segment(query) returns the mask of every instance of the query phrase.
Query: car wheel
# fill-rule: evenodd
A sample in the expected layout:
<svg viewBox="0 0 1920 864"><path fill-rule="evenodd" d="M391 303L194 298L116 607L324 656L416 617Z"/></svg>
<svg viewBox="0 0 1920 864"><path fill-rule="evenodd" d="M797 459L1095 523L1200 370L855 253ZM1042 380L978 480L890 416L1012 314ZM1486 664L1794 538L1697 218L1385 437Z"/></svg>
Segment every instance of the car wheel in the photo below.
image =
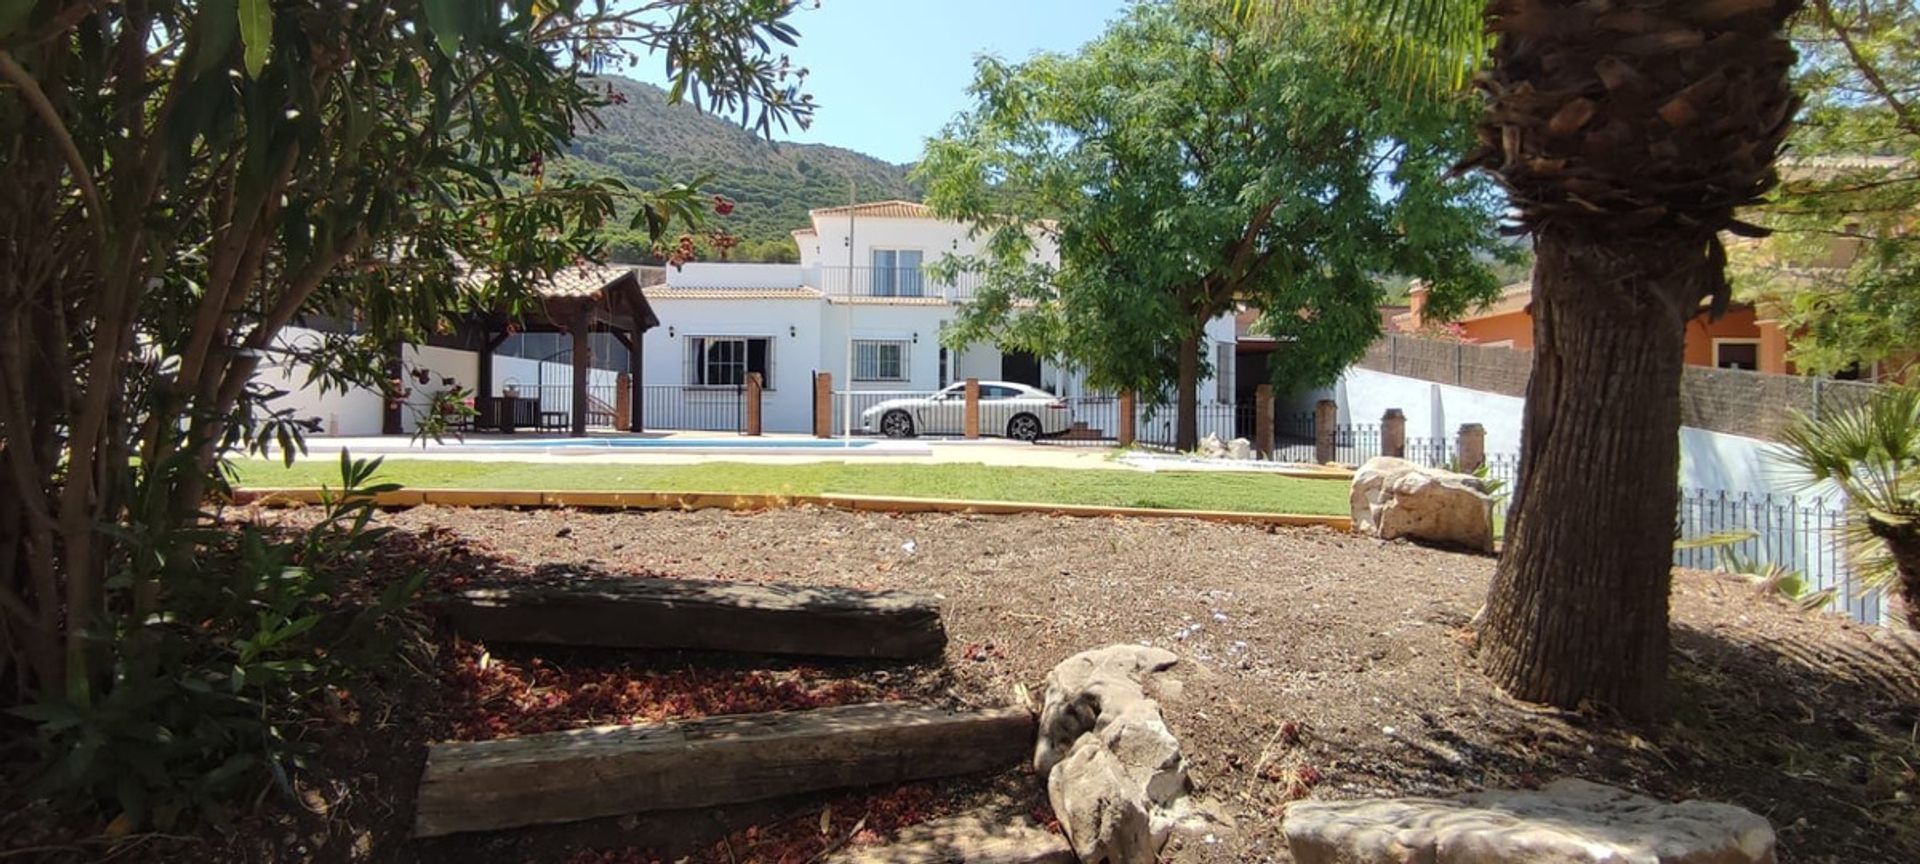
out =
<svg viewBox="0 0 1920 864"><path fill-rule="evenodd" d="M891 438L902 438L913 437L915 433L912 418L906 411L894 410L884 414L881 423L881 430L884 435Z"/></svg>
<svg viewBox="0 0 1920 864"><path fill-rule="evenodd" d="M1037 440L1042 435L1042 428L1039 419L1031 414L1023 413L1014 416L1009 422L1007 430L1008 437L1015 440L1030 442Z"/></svg>

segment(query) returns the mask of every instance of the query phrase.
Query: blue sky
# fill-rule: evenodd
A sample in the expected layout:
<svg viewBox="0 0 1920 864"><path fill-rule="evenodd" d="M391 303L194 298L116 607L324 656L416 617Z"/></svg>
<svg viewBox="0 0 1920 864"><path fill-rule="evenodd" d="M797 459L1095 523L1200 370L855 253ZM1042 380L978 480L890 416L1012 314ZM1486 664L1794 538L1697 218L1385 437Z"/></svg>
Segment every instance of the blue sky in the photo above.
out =
<svg viewBox="0 0 1920 864"><path fill-rule="evenodd" d="M788 53L810 72L807 88L819 105L811 129L775 135L779 139L840 145L898 164L918 160L924 139L938 132L955 114L971 106L964 89L971 83L974 58L983 53L1016 60L1044 50L1071 51L1098 35L1128 4L1123 0L823 0L817 10L806 4L789 19L800 32L799 46ZM663 80L658 60L635 68L630 74L658 84Z"/></svg>

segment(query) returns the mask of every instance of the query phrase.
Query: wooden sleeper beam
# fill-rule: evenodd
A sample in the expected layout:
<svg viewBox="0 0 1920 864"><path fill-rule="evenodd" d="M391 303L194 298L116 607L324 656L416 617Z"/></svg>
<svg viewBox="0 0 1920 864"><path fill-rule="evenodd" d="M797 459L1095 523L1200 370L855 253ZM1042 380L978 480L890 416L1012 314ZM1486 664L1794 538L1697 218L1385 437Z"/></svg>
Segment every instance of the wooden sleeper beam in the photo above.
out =
<svg viewBox="0 0 1920 864"><path fill-rule="evenodd" d="M705 580L585 575L541 582L468 589L443 597L438 606L457 632L484 641L620 648L700 650L856 658L927 659L940 657L947 643L937 596L921 593Z"/></svg>
<svg viewBox="0 0 1920 864"><path fill-rule="evenodd" d="M656 724L608 726L489 741L432 743L418 794L414 834L421 837L564 822L635 813L730 804L838 788L897 783L1005 769L1029 757L1035 732L1033 715L1023 707L965 711L896 703L875 703L800 711L728 716Z"/></svg>

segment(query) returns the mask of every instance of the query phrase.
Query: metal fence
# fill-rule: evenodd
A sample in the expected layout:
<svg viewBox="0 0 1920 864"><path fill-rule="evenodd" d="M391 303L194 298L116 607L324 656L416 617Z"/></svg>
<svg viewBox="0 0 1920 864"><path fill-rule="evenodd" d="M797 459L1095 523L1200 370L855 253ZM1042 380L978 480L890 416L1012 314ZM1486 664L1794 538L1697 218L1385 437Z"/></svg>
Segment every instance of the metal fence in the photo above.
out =
<svg viewBox="0 0 1920 864"><path fill-rule="evenodd" d="M1839 502L1824 498L1695 489L1681 489L1676 522L1679 538L1696 538L1750 531L1753 538L1733 546L1749 563L1777 564L1802 577L1809 591L1834 590L1835 596L1828 608L1868 624L1880 623L1885 601L1879 590L1864 590L1855 578L1839 538L1849 518ZM1441 439L1408 438L1406 459L1433 467L1451 467L1455 458L1451 442ZM1495 482L1504 507L1520 473L1519 454L1496 453L1487 455L1485 477ZM1674 565L1695 569L1714 569L1727 561L1724 548L1675 548Z"/></svg>
<svg viewBox="0 0 1920 864"><path fill-rule="evenodd" d="M746 407L745 388L740 386L703 387L654 385L643 387L639 423L647 430L670 431L718 431L743 432L746 428Z"/></svg>
<svg viewBox="0 0 1920 864"><path fill-rule="evenodd" d="M1797 413L1819 416L1863 404L1881 386L1872 383L1689 365L1683 367L1680 392L1683 425L1733 434L1773 439ZM1523 397L1531 368L1533 351L1479 345L1396 334L1391 334L1374 343L1356 367L1509 396Z"/></svg>
<svg viewBox="0 0 1920 864"><path fill-rule="evenodd" d="M1881 591L1864 589L1855 578L1840 539L1849 517L1838 502L1823 498L1683 488L1678 519L1680 538L1695 538L1750 531L1753 539L1730 546L1753 564L1775 564L1801 576L1810 591L1833 589L1835 596L1828 608L1869 624L1880 623L1885 603ZM1675 565L1710 570L1726 560L1728 548L1675 548Z"/></svg>
<svg viewBox="0 0 1920 864"><path fill-rule="evenodd" d="M889 390L836 390L832 393L830 427L838 435L887 435L889 423L905 423L904 434L923 437L958 437L964 435L965 399L938 399L939 391Z"/></svg>
<svg viewBox="0 0 1920 864"><path fill-rule="evenodd" d="M1251 438L1254 424L1254 406L1220 402L1204 402L1196 405L1195 415L1198 438L1203 439L1212 434L1224 442L1239 437ZM1176 447L1178 428L1178 412L1176 406L1169 404L1155 405L1137 404L1135 425L1136 442L1139 446L1157 449L1172 449Z"/></svg>

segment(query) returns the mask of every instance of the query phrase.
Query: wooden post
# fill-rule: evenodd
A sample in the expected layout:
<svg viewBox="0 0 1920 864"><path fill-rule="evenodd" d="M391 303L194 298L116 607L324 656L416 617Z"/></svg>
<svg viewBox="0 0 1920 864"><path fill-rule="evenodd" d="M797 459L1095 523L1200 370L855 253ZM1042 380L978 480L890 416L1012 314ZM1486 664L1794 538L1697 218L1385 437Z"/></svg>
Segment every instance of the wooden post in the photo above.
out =
<svg viewBox="0 0 1920 864"><path fill-rule="evenodd" d="M645 431L644 402L644 329L635 331L629 336L622 336L621 341L628 351L628 397L630 408L628 431L636 433Z"/></svg>
<svg viewBox="0 0 1920 864"><path fill-rule="evenodd" d="M572 415L571 434L575 437L585 437L587 427L589 371L592 357L589 337L592 317L590 311L583 311L571 324L572 348ZM536 423L543 418L535 417Z"/></svg>
<svg viewBox="0 0 1920 864"><path fill-rule="evenodd" d="M1397 408L1388 408L1382 416L1381 430L1382 455L1397 458L1405 458L1406 446L1406 418L1402 410Z"/></svg>
<svg viewBox="0 0 1920 864"><path fill-rule="evenodd" d="M745 395L746 401L746 425L745 434L749 436L762 436L762 405L763 383L761 373L748 373L746 381Z"/></svg>
<svg viewBox="0 0 1920 864"><path fill-rule="evenodd" d="M813 421L813 433L816 438L832 438L832 377L830 372L816 372L814 378Z"/></svg>
<svg viewBox="0 0 1920 864"><path fill-rule="evenodd" d="M1275 407L1271 383L1261 383L1255 389L1254 450L1265 458L1272 458L1275 451Z"/></svg>
<svg viewBox="0 0 1920 864"><path fill-rule="evenodd" d="M1118 416L1117 444L1122 447L1129 447L1135 445L1137 436L1135 407L1137 397L1129 390L1119 395L1117 408Z"/></svg>
<svg viewBox="0 0 1920 864"><path fill-rule="evenodd" d="M387 365L388 376L396 388L384 404L382 418L382 433L388 435L404 434L403 407L407 399L400 394L408 388L408 379L404 364L404 344L396 340L391 344Z"/></svg>
<svg viewBox="0 0 1920 864"><path fill-rule="evenodd" d="M1314 415L1315 457L1317 462L1324 464L1333 462L1335 457L1335 428L1338 417L1337 403L1332 400L1323 400L1316 402Z"/></svg>
<svg viewBox="0 0 1920 864"><path fill-rule="evenodd" d="M1471 474L1486 464L1485 449L1486 431L1482 425L1477 423L1466 423L1459 427L1456 446L1458 463L1455 470Z"/></svg>
<svg viewBox="0 0 1920 864"><path fill-rule="evenodd" d="M966 378L965 383L964 429L965 438L976 439L980 437L980 390L978 378Z"/></svg>
<svg viewBox="0 0 1920 864"><path fill-rule="evenodd" d="M631 421L632 399L629 373L623 371L616 374L614 414L614 424L616 429L622 431L631 431Z"/></svg>

